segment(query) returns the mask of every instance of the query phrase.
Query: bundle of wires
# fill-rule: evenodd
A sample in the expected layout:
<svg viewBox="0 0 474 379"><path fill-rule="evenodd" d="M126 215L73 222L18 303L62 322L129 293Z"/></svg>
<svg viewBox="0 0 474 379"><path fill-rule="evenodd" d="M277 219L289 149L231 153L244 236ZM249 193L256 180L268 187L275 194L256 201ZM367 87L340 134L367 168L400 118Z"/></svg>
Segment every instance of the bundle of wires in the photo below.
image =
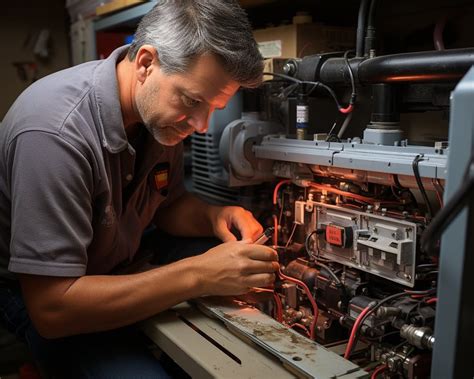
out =
<svg viewBox="0 0 474 379"><path fill-rule="evenodd" d="M356 319L351 331L351 332L344 356L345 359L349 359L353 348L356 345L360 330L366 319L372 314L379 308L383 305L391 301L405 296L420 295L428 296L434 293L434 289L430 290L424 291L406 291L394 294L383 299L379 301L375 301L370 303L359 315Z"/></svg>
<svg viewBox="0 0 474 379"><path fill-rule="evenodd" d="M313 309L313 319L310 328L310 338L314 340L315 339L316 327L319 311L315 300L311 292L305 283L295 278L288 276L284 274L279 270L278 274L281 279L295 283L303 289L311 304Z"/></svg>
<svg viewBox="0 0 474 379"><path fill-rule="evenodd" d="M308 96L315 90L320 87L326 90L333 99L336 104L338 111L343 114L347 114L353 112L356 97L355 90L355 84L354 82L351 98L347 107L341 105L333 89L321 82L307 81L303 81L287 75L277 73L265 72L264 71L263 75L268 75L289 80L299 85L292 86L291 89L293 91L300 86L311 85L312 87L303 95ZM351 74L352 81L353 79L353 74L349 64L349 71ZM291 92L286 94L286 96L290 96Z"/></svg>

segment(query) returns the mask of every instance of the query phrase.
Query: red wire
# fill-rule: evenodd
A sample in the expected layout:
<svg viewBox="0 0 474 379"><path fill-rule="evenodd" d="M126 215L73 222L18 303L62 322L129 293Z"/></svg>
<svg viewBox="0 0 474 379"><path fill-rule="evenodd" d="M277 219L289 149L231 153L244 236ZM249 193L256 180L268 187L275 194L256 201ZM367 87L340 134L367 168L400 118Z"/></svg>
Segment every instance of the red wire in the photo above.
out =
<svg viewBox="0 0 474 379"><path fill-rule="evenodd" d="M296 327L297 327L304 330L307 336L310 337L310 333L304 325L298 323L294 323L288 326L291 328Z"/></svg>
<svg viewBox="0 0 474 379"><path fill-rule="evenodd" d="M359 325L364 316L372 309L370 306L367 306L359 315L356 319L351 331L350 337L347 345L346 348L344 356L345 359L349 359L350 353L352 349L352 346L355 340L356 335L359 327Z"/></svg>
<svg viewBox="0 0 474 379"><path fill-rule="evenodd" d="M283 308L281 300L277 293L273 290L265 288L256 287L252 288L257 291L264 292L269 292L273 294L274 299L276 307L276 318L281 324L283 321Z"/></svg>
<svg viewBox="0 0 474 379"><path fill-rule="evenodd" d="M350 104L345 108L340 107L339 109L340 113L345 114L351 113L352 112L354 107L352 106L354 105Z"/></svg>
<svg viewBox="0 0 474 379"><path fill-rule="evenodd" d="M383 365L378 366L372 374L371 377L371 379L376 379L376 378L379 374L387 369L387 365L383 364Z"/></svg>
<svg viewBox="0 0 474 379"><path fill-rule="evenodd" d="M285 179L286 180L281 180L275 187L273 193L273 205L276 206L277 204L278 192L280 188L282 185L291 183L291 180ZM274 223L273 245L276 246L278 245L278 219L276 215L273 215Z"/></svg>
<svg viewBox="0 0 474 379"><path fill-rule="evenodd" d="M439 300L438 299L437 297L432 297L434 298L430 298L426 300L426 304L430 304L435 303Z"/></svg>
<svg viewBox="0 0 474 379"><path fill-rule="evenodd" d="M310 338L314 340L315 336L316 325L319 312L317 305L310 291L304 282L294 278L284 275L279 269L278 274L282 280L286 280L294 283L297 284L302 287L311 303L311 304L313 308L313 320L310 327Z"/></svg>
<svg viewBox="0 0 474 379"><path fill-rule="evenodd" d="M273 215L274 226L273 241L273 246L277 246L278 244L278 219L276 215Z"/></svg>
<svg viewBox="0 0 474 379"><path fill-rule="evenodd" d="M273 205L277 205L277 201L278 191L282 185L291 183L291 180L286 179L281 181L275 186L273 194Z"/></svg>

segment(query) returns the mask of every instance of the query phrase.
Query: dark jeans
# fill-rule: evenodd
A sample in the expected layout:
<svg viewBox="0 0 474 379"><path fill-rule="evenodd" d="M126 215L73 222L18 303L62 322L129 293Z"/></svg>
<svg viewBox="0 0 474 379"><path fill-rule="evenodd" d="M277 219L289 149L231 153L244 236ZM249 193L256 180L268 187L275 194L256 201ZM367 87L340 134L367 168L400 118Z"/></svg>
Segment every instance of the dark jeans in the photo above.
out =
<svg viewBox="0 0 474 379"><path fill-rule="evenodd" d="M134 325L106 332L86 334L56 339L46 339L38 334L31 321L24 303L19 285L15 282L0 282L0 323L26 343L29 348L36 363L44 375L53 378L170 378L168 374L146 346L149 342ZM154 233L149 233L144 238L141 249L146 249L150 252L159 250L155 256L154 263L164 264L190 256L200 254L219 242L214 239L204 239L172 238Z"/></svg>

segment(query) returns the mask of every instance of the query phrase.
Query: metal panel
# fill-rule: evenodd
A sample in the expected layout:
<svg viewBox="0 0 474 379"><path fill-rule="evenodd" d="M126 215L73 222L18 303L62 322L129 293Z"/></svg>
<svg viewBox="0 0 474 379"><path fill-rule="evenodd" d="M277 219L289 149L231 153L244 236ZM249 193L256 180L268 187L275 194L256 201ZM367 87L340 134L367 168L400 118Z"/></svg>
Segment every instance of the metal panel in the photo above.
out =
<svg viewBox="0 0 474 379"><path fill-rule="evenodd" d="M446 174L447 149L441 149L419 146L387 146L353 143L339 143L297 140L274 136L268 136L263 139L261 145L253 147L257 158L263 158L289 162L302 163L379 172L402 175L413 175L413 161L416 156L421 154L425 159L419 163L420 177L444 179Z"/></svg>
<svg viewBox="0 0 474 379"><path fill-rule="evenodd" d="M474 332L474 310L473 283L470 277L474 270L474 259L472 247L473 241L472 219L474 211L471 203L471 230L468 230L469 221L467 209L463 210L446 230L442 239L438 293L438 302L435 331L436 341L434 348L432 368L432 378L438 379L457 378L472 378L474 374L474 361L470 353L472 349L472 336ZM446 199L450 198L462 184L465 170L470 156L474 150L474 68L471 69L457 86L452 95L451 103L450 136L449 142L451 146L448 163L448 177L445 194Z"/></svg>
<svg viewBox="0 0 474 379"><path fill-rule="evenodd" d="M264 378L281 379L296 378L294 374L283 367L280 361L264 351L260 351L256 346L251 346L240 338L231 333L220 321L210 318L185 302L169 310L161 313L143 322L142 327L144 333L175 361L185 371L194 378L247 378L251 379Z"/></svg>
<svg viewBox="0 0 474 379"><path fill-rule="evenodd" d="M318 245L318 251L321 256L332 260L413 288L415 284L416 248L418 231L415 223L400 219L346 209L324 203L308 202L314 212L312 230L321 229L328 225L334 224L352 229L353 233L352 240L349 247L341 247L335 246L323 240Z"/></svg>
<svg viewBox="0 0 474 379"><path fill-rule="evenodd" d="M287 367L295 372L300 377L320 379L343 379L368 378L368 373L356 365L291 329L286 327L272 318L252 307L231 298L202 298L197 301L203 311L221 320L232 330L273 354Z"/></svg>

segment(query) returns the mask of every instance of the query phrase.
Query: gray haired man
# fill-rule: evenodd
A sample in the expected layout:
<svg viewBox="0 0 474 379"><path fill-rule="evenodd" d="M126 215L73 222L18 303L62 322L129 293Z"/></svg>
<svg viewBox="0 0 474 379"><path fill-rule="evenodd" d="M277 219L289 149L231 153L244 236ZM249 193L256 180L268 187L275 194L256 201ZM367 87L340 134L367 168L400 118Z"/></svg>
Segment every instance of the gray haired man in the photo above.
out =
<svg viewBox="0 0 474 379"><path fill-rule="evenodd" d="M193 132L205 133L211 112L224 107L240 86L253 88L261 83L262 61L245 14L235 0L175 0L159 2L141 21L132 44L115 50L106 60L86 63L51 75L35 83L19 96L5 117L0 134L0 318L7 327L27 342L35 358L47 375L54 377L89 377L152 378L167 377L158 362L149 355L131 325L185 300L205 295L229 295L246 293L251 287L271 285L278 266L276 253L271 248L238 241L230 229L237 229L245 242L251 242L262 230L261 225L244 208L211 206L186 192L183 185L182 140ZM115 269L134 259L143 232L151 223L174 236L214 236L224 242L199 255L141 273L112 275Z"/></svg>

